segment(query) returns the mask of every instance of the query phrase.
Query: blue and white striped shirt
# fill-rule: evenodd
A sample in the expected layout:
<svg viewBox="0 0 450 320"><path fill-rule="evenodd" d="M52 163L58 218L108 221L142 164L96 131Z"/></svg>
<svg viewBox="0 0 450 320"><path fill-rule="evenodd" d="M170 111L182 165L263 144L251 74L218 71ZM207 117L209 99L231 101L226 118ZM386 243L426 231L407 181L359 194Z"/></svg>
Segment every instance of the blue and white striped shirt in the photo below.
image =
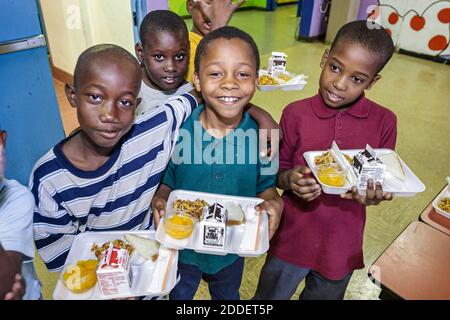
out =
<svg viewBox="0 0 450 320"><path fill-rule="evenodd" d="M35 198L34 220L33 225L35 243L41 257L50 271L58 271L62 269L75 236L83 231L99 231L147 229L152 226L152 217L149 211L150 203L172 154L179 132L179 128L197 105L195 98L188 94L169 99L164 105L136 118L130 130L116 146L107 162L95 171L83 171L73 166L64 155L61 148L68 138L58 144L37 161L33 169L30 179L30 188Z"/></svg>

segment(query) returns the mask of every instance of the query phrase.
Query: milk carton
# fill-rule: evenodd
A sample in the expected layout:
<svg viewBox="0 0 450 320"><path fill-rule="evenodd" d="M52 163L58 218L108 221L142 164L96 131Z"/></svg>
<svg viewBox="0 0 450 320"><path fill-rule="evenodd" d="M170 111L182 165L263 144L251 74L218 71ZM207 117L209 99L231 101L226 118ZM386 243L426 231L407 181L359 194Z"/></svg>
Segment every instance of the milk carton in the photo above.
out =
<svg viewBox="0 0 450 320"><path fill-rule="evenodd" d="M285 73L286 69L286 60L287 56L285 53L281 52L272 52L272 54L270 58L269 57L268 70L268 74L273 76L276 77L280 74Z"/></svg>
<svg viewBox="0 0 450 320"><path fill-rule="evenodd" d="M130 259L128 250L116 247L111 243L107 251L106 251L99 264L97 271L97 278L101 291L104 296L121 295L127 295L130 293L130 289L132 282L132 274L130 268Z"/></svg>
<svg viewBox="0 0 450 320"><path fill-rule="evenodd" d="M204 209L203 215L202 219L200 223L200 243L202 247L219 251L223 251L225 247L226 233L227 210L219 203L214 203Z"/></svg>
<svg viewBox="0 0 450 320"><path fill-rule="evenodd" d="M382 162L376 155L375 151L368 145L366 145L366 149L356 154L355 155L351 164L352 169L356 176L356 185L359 190L367 190L367 182L369 178L373 179L374 183L378 182L382 183L383 181L385 170L385 166Z"/></svg>

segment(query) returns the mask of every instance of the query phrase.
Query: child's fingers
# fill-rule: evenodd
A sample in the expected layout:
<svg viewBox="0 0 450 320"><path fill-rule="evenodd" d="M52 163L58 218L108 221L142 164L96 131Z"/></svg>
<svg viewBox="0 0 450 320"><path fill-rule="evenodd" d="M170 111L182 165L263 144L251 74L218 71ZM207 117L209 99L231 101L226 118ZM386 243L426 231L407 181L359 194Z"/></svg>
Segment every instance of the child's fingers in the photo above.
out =
<svg viewBox="0 0 450 320"><path fill-rule="evenodd" d="M389 193L385 193L383 197L384 200L391 201L393 198L393 193L387 192Z"/></svg>
<svg viewBox="0 0 450 320"><path fill-rule="evenodd" d="M298 185L293 185L291 189L292 189L292 191L305 200L312 198L311 200L315 198L320 195L321 191L321 189L319 185L315 184L313 185L308 185L304 186Z"/></svg>
<svg viewBox="0 0 450 320"><path fill-rule="evenodd" d="M234 5L236 8L236 9L240 7L245 1L246 3L246 0L240 0L236 2L235 1Z"/></svg>
<svg viewBox="0 0 450 320"><path fill-rule="evenodd" d="M375 188L375 193L376 199L381 200L379 201L383 200L383 190L380 182L377 182Z"/></svg>

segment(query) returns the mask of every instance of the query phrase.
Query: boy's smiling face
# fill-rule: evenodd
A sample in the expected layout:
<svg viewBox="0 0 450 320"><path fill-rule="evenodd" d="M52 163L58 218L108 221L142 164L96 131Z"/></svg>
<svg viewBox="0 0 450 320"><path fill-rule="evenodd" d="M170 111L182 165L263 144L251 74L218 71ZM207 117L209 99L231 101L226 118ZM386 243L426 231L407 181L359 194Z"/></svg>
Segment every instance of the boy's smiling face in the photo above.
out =
<svg viewBox="0 0 450 320"><path fill-rule="evenodd" d="M144 45L136 44L136 54L139 60L144 66L145 71L143 77L146 84L155 89L164 91L173 90L179 87L183 82L188 69L189 59L189 41L182 31L177 33L162 31L157 31L148 34L147 39L142 39Z"/></svg>
<svg viewBox="0 0 450 320"><path fill-rule="evenodd" d="M99 57L92 59L81 74L77 82L76 91L72 86L66 85L66 94L71 105L77 108L77 115L83 137L91 148L103 154L111 151L121 138L130 128L133 122L135 109L139 103L138 95L140 88L141 73L138 67L129 61L116 58Z"/></svg>
<svg viewBox="0 0 450 320"><path fill-rule="evenodd" d="M249 44L238 38L226 39L220 38L210 42L206 48L204 54L201 58L199 71L194 74L193 79L197 91L201 91L207 107L211 109L219 119L224 119L229 120L241 118L243 109L250 101L255 91L257 78L256 61L254 54Z"/></svg>
<svg viewBox="0 0 450 320"><path fill-rule="evenodd" d="M320 77L320 87L319 92L325 103L329 107L339 109L344 109L360 97L366 89L370 89L373 84L382 77L377 74L378 70L378 57L367 49L355 43L349 42L338 42L331 51L325 50L322 58L321 65L322 71Z"/></svg>

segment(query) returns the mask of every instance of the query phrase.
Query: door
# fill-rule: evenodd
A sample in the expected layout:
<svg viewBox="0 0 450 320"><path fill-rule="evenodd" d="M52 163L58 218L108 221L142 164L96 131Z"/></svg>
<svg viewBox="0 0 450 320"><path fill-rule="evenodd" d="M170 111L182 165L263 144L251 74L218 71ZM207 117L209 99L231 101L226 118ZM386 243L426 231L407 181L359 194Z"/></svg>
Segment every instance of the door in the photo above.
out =
<svg viewBox="0 0 450 320"><path fill-rule="evenodd" d="M0 6L0 90L2 97L0 104L0 128L8 131L8 139L6 149L7 166L5 174L6 178L18 180L22 184L27 185L32 168L36 161L55 144L64 138L64 133L56 98L50 67L48 60L46 43L39 22L37 2L28 0L1 0Z"/></svg>

